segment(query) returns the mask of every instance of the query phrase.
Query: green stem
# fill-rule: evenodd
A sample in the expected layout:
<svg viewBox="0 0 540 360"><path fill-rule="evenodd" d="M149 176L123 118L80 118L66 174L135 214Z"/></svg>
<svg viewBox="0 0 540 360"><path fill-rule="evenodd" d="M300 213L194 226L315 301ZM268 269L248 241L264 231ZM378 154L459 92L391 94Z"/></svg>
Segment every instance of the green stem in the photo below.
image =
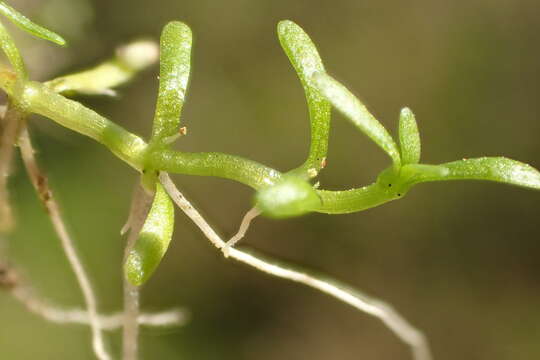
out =
<svg viewBox="0 0 540 360"><path fill-rule="evenodd" d="M26 107L28 111L42 115L51 119L65 127L89 137L108 147L114 154L134 168L142 171L144 155L147 145L141 138L133 134L79 103L56 93L44 85L36 82L28 82L24 87L22 103Z"/></svg>
<svg viewBox="0 0 540 360"><path fill-rule="evenodd" d="M398 199L402 194L397 195L387 190L378 183L373 183L373 184L360 188L343 191L336 191L318 190L317 192L321 199L322 204L320 208L314 210L321 213L336 214L349 213L361 211L378 206L390 201Z"/></svg>
<svg viewBox="0 0 540 360"><path fill-rule="evenodd" d="M257 190L263 187L271 185L282 176L280 172L251 160L236 156L227 154L211 152L205 153L188 153L169 150L163 150L159 151L155 151L148 155L148 161L149 167L163 171L190 175L213 176L234 180L247 185Z"/></svg>
<svg viewBox="0 0 540 360"><path fill-rule="evenodd" d="M163 149L152 150L144 140L77 102L56 93L45 85L35 82L26 82L19 100L26 111L39 114L49 118L61 125L74 131L90 137L109 148L118 157L139 171L150 169L188 175L213 176L234 180L258 190L273 184L282 177L281 172L251 160L232 155L220 153L189 153ZM313 211L335 214L360 211L379 205L397 198L395 194L389 191L379 184L375 183L366 187L344 191L335 191L317 190L323 204ZM16 77L12 72L0 70L0 86L11 96L17 97L18 91L14 91L17 82Z"/></svg>

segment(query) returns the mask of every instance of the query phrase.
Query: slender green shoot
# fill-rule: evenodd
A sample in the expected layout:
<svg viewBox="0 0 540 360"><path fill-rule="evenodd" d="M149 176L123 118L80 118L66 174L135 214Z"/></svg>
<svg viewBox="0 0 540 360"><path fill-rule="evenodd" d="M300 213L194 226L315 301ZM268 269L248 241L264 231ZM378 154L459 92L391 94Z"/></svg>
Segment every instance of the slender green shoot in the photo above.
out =
<svg viewBox="0 0 540 360"><path fill-rule="evenodd" d="M16 46L4 27L0 23L0 44L15 72L0 68L0 85L17 111L25 115L33 113L43 115L65 127L94 139L111 150L114 154L141 173L143 185L151 190L144 199L152 200L151 193L155 189L152 205L147 215L147 206L136 206L138 215L128 222L131 228L125 259L125 280L124 359L135 359L137 352L139 286L146 282L160 263L171 240L174 224L174 210L170 196L224 254L270 274L308 285L382 319L404 341L410 345L417 360L429 359L429 350L422 336L389 308L366 297L344 289L339 283L314 276L307 272L292 269L231 247L245 233L250 220L260 212L270 217L283 218L314 212L334 214L362 211L403 197L414 185L424 182L454 180L483 180L500 182L540 191L540 172L526 164L502 157L461 160L438 165L420 164L421 144L415 116L408 108L401 111L399 123L399 147L385 128L347 88L327 74L315 46L307 34L297 25L290 21L281 21L278 26L278 36L282 46L298 75L305 91L311 122L311 143L308 159L297 169L284 173L253 161L232 155L212 152L193 153L170 150L169 145L181 134L180 119L189 79L192 38L190 27L180 22L170 22L163 30L160 43L160 83L152 134L149 143L83 105L64 96L72 93L97 94L113 94L113 88L127 81L138 71L152 63L156 53L147 53L142 45L120 51L114 59L93 69L59 78L45 84L29 81L24 63ZM309 183L309 178L315 177L324 166L327 154L331 104L384 151L392 160L392 165L381 172L371 185L343 191L320 190ZM247 185L257 190L255 197L256 208L248 214L237 236L228 244L224 243L175 187L166 172L227 178ZM26 31L61 45L66 43L61 37L33 23L0 0L0 12ZM100 324L93 325L101 335ZM36 185L40 178L32 176Z"/></svg>
<svg viewBox="0 0 540 360"><path fill-rule="evenodd" d="M7 18L17 26L23 30L35 36L52 42L58 45L62 46L66 46L67 42L59 35L41 26L36 24L13 8L8 5L3 1L0 1L0 13Z"/></svg>

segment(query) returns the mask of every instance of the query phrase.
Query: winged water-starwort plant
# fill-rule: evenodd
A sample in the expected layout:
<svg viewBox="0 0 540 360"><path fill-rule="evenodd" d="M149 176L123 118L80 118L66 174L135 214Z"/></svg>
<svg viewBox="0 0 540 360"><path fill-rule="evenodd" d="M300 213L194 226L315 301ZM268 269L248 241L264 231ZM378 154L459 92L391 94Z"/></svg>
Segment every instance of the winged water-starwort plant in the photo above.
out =
<svg viewBox="0 0 540 360"><path fill-rule="evenodd" d="M79 94L96 95L114 95L113 88L127 81L140 71L153 63L157 50L150 42L138 42L121 49L114 58L94 68L41 83L30 80L20 52L6 30L0 23L0 45L12 68L0 68L0 86L7 95L8 103L3 116L0 155L0 224L5 232L12 224L7 187L7 179L13 146L19 145L27 171L53 222L84 294L87 309L77 319L57 313L55 318L44 306L27 306L50 321L87 323L91 326L93 350L99 359L111 359L102 331L113 327L97 312L97 303L84 268L78 259L44 175L35 162L27 127L27 117L32 114L42 115L67 128L96 140L140 174L140 185L134 196L131 213L122 233L130 231L126 247L124 267L125 281L125 307L119 323L124 329L123 359L136 359L138 325L144 322L139 315L138 296L140 288L158 268L171 240L174 227L174 203L197 224L210 241L228 257L247 264L267 273L311 286L380 319L408 345L417 360L432 359L427 344L422 334L410 325L388 305L353 290L337 281L267 258L252 251L237 249L234 245L245 234L251 220L259 214L276 218L285 218L313 212L339 214L362 211L404 197L413 186L425 182L453 180L483 180L499 182L536 190L540 190L540 173L529 165L503 157L489 157L466 159L435 165L421 163L421 141L415 117L410 109L404 108L399 115L398 142L349 90L327 73L315 46L307 34L292 21L281 21L277 28L278 38L305 90L311 126L311 140L308 158L296 169L281 171L238 156L213 152L192 153L173 150L172 144L187 132L180 121L189 83L192 34L187 24L175 21L164 26L159 47L160 73L158 94L152 131L148 142L71 98ZM326 163L332 106L387 154L391 162L370 185L342 191L323 190L314 182ZM222 240L173 184L167 173L220 177L236 181L254 189L253 208L246 216L237 235L228 242ZM0 12L24 31L62 46L67 44L60 36L35 24L6 4L0 1ZM23 302L29 303L29 298L17 290L17 281L4 270L0 283Z"/></svg>

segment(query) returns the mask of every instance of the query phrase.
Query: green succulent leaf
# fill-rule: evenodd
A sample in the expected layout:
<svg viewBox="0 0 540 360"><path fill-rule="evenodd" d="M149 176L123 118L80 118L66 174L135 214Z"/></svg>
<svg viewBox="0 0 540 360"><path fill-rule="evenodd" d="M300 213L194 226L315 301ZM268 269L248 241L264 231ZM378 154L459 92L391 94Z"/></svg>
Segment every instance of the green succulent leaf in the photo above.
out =
<svg viewBox="0 0 540 360"><path fill-rule="evenodd" d="M67 42L59 35L43 27L36 24L13 8L8 5L4 2L0 0L0 13L7 18L17 26L23 30L35 36L52 42L58 45L62 46L66 46Z"/></svg>
<svg viewBox="0 0 540 360"><path fill-rule="evenodd" d="M400 114L399 129L399 135L402 164L415 164L420 161L421 151L421 146L420 137L415 117L412 111L408 108L403 108Z"/></svg>
<svg viewBox="0 0 540 360"><path fill-rule="evenodd" d="M392 137L384 127L352 93L344 86L326 73L316 73L313 78L316 86L321 92L331 103L331 104L345 116L358 128L370 138L392 158L395 167L399 168L401 162L398 148Z"/></svg>
<svg viewBox="0 0 540 360"><path fill-rule="evenodd" d="M167 250L172 237L174 225L174 207L173 203L160 183L156 183L156 193L150 211L137 240L133 248L127 257L124 269L126 278L134 285L139 286L145 283L150 277L158 266Z"/></svg>
<svg viewBox="0 0 540 360"><path fill-rule="evenodd" d="M290 175L286 175L275 184L264 188L259 191L256 196L256 206L264 215L275 218L284 218L302 215L320 207L321 201L316 191L310 183L299 177Z"/></svg>
<svg viewBox="0 0 540 360"><path fill-rule="evenodd" d="M27 80L27 74L26 67L18 49L14 42L12 38L9 34L4 26L0 22L0 45L8 60L13 67L17 75L20 80Z"/></svg>
<svg viewBox="0 0 540 360"><path fill-rule="evenodd" d="M180 121L180 117L186 93L190 72L190 61L192 42L192 34L190 28L183 23L176 21L167 24L162 31L160 42L160 73L159 90L153 127L151 144L166 145L179 135Z"/></svg>
<svg viewBox="0 0 540 360"><path fill-rule="evenodd" d="M540 172L531 166L521 162L502 157L484 157L480 158L467 159L446 163L439 165L407 165L402 168L403 172L415 173L411 178L411 182L415 183L433 181L459 180L483 180L499 182L527 188L540 190Z"/></svg>
<svg viewBox="0 0 540 360"><path fill-rule="evenodd" d="M279 23L277 29L279 40L283 49L297 73L303 86L308 106L311 125L311 142L309 156L305 163L302 167L304 170L313 169L319 170L325 165L323 160L326 156L328 148L328 140L330 127L331 111L330 103L321 94L314 84L312 75L317 72L324 72L324 66L315 45L303 29L293 22L288 20L284 20Z"/></svg>

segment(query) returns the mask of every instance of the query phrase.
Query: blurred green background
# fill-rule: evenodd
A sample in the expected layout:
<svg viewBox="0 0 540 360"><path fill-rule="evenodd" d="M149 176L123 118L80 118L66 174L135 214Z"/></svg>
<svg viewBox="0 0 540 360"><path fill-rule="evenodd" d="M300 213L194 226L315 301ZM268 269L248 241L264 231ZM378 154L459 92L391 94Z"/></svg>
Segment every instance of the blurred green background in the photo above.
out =
<svg viewBox="0 0 540 360"><path fill-rule="evenodd" d="M295 20L314 38L329 72L349 86L394 134L400 108L409 105L417 115L423 141L423 161L436 164L465 157L504 155L540 167L540 3L536 0L287 1L235 0L222 1L64 0L16 0L9 2L36 21L65 35L71 46L65 50L15 32L34 79L43 80L89 66L109 57L117 46L140 36L158 37L162 26L169 20L183 20L191 26L195 37L191 82L183 119L190 132L176 146L188 151L220 151L245 156L284 171L301 163L307 154L309 130L303 91L277 40L274 27L281 18ZM458 182L420 185L403 200L361 213L335 216L316 214L284 221L257 219L245 242L257 249L328 273L389 302L428 335L436 360L465 359L511 360L540 358L540 252L538 219L539 193L492 183ZM313 290L272 278L222 258L194 226L178 212L173 245L159 269L143 290L142 307L150 311L182 306L190 311L191 321L182 328L141 330L141 359L253 360L295 359L410 359L409 351L379 322ZM118 231L126 218L136 174L100 145L36 116L31 121L33 137L80 252L96 287L102 312L113 312L121 307L121 263L123 243ZM68 306L82 306L81 294L45 215L19 163L10 185L19 223L15 232L2 240L4 249L40 295L52 302ZM88 328L50 324L28 312L7 294L0 293L0 359L93 359ZM342 189L369 183L389 161L375 146L336 113L330 142L329 165L320 178L323 189ZM174 176L177 183L224 236L231 236L251 203L252 190L222 179ZM119 91L119 98L85 98L81 101L134 132L149 135L157 87L156 66ZM120 335L114 331L107 339L112 352L120 353Z"/></svg>

